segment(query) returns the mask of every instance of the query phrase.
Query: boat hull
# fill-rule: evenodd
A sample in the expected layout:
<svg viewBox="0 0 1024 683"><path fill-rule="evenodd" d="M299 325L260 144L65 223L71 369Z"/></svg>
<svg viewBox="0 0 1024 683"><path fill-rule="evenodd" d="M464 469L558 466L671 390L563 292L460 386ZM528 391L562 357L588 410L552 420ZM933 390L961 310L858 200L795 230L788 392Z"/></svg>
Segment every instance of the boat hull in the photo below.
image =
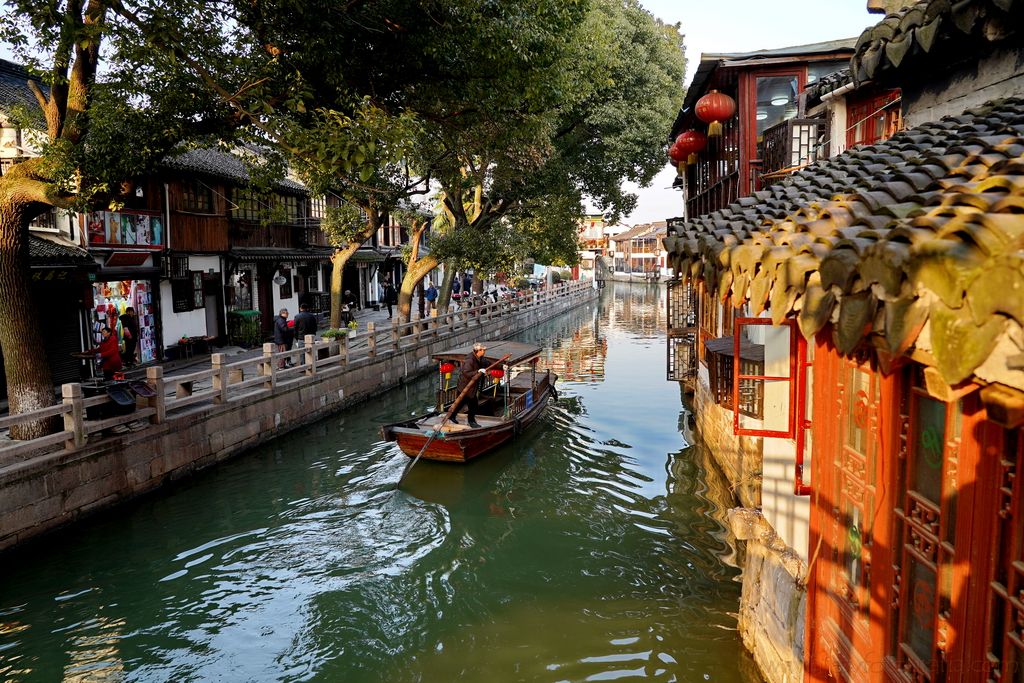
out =
<svg viewBox="0 0 1024 683"><path fill-rule="evenodd" d="M499 447L535 421L545 409L549 399L554 395L552 386L548 383L530 408L514 418L502 419L478 416L482 426L478 428L459 427L457 431L443 431L430 440L435 425L439 422L439 416L433 416L386 425L381 429L383 438L388 441L395 441L401 450L410 457L415 457L423 451L420 457L430 460L460 463L468 462Z"/></svg>

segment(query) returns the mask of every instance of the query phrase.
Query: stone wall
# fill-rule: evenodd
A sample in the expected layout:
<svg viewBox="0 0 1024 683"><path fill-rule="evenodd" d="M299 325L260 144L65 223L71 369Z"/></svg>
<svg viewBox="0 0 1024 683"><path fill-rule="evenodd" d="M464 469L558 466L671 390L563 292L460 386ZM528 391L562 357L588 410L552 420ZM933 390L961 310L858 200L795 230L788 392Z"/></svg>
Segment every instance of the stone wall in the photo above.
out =
<svg viewBox="0 0 1024 683"><path fill-rule="evenodd" d="M480 339L501 339L534 326L595 298L596 290L584 290L575 296L552 300L549 305L459 329L414 347L379 352L374 356L351 361L346 367L334 366L318 370L315 376L282 381L272 390L255 390L218 405L206 404L171 412L163 423L152 424L140 431L106 438L77 449L55 452L0 468L0 551L162 486L238 454L250 448L392 388L433 368L432 354L451 347L469 344Z"/></svg>
<svg viewBox="0 0 1024 683"><path fill-rule="evenodd" d="M746 543L739 621L739 628L744 645L751 653L768 683L796 683L803 680L804 629L807 592L804 583L806 565L779 537L761 514L755 510L740 508L730 511L730 522L737 539Z"/></svg>
<svg viewBox="0 0 1024 683"><path fill-rule="evenodd" d="M761 502L761 488L762 438L736 436L733 432L733 411L725 409L713 402L707 380L706 369L702 367L696 384L693 404L699 435L726 476L737 500L745 507L759 507Z"/></svg>
<svg viewBox="0 0 1024 683"><path fill-rule="evenodd" d="M922 79L927 81L920 84L906 83L903 87L905 122L907 128L938 120L945 116L959 116L967 109L981 105L990 100L1024 95L1024 47L1016 46L1005 49L999 46L989 55L960 66L942 78Z"/></svg>
<svg viewBox="0 0 1024 683"><path fill-rule="evenodd" d="M744 546L740 552L743 583L738 623L744 645L752 654L762 674L769 683L790 683L803 680L803 660L806 593L803 584L806 568L802 559L776 532L761 513L763 441L760 437L741 437L733 434L733 412L717 405L712 400L705 369L701 368L695 388L693 407L699 437L728 480L731 489L742 507L730 511L730 522L735 536Z"/></svg>

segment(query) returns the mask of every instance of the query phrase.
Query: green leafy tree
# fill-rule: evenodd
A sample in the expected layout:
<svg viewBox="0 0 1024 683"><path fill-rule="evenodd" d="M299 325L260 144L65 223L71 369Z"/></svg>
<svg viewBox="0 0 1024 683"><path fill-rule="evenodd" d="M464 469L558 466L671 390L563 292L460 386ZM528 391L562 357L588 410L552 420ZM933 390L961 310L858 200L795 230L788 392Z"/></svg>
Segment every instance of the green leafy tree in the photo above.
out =
<svg viewBox="0 0 1024 683"><path fill-rule="evenodd" d="M684 65L679 28L662 24L632 0L592 0L584 16L573 16L572 31L552 34L534 44L529 61L536 66L526 89L513 66L506 71L514 76L508 80L496 77L469 118L460 117L458 130L447 116L425 122L424 145L446 162L435 170L446 222L452 227L434 245L440 259L489 271L529 257L545 263L570 265L578 260L577 226L584 213L584 200L588 200L613 219L634 209L636 197L623 190L626 180L646 186L664 163L663 131L669 128L681 102ZM442 303L447 302L448 288L442 288Z"/></svg>
<svg viewBox="0 0 1024 683"><path fill-rule="evenodd" d="M168 35L189 36L187 45L193 56L202 55L207 68L233 75L228 81L237 92L259 78L246 64L257 64L239 45L235 31L215 28L227 25L219 4L185 0L177 3L140 2L135 14L146 16L141 23L124 15L124 6L112 0L69 0L61 2L8 1L0 14L0 37L37 77L25 80L39 108L11 112L21 126L36 131L37 154L14 164L0 179L0 279L6 292L29 292L28 224L37 216L54 208L73 210L114 203L136 178L184 140L206 139L238 124L238 113L226 101L207 95L193 74L185 72L169 53L155 44ZM39 323L29 296L0 296L0 345L3 349L10 411L16 414L53 404L53 388ZM29 438L46 433L50 425L45 421L12 428L14 438Z"/></svg>

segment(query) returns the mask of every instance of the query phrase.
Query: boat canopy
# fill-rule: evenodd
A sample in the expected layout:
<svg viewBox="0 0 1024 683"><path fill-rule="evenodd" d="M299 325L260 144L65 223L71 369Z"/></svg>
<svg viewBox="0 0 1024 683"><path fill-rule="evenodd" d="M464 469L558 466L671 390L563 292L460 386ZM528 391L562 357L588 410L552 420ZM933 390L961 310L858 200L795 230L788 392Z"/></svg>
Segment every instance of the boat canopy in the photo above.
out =
<svg viewBox="0 0 1024 683"><path fill-rule="evenodd" d="M542 348L536 345L517 342L503 341L483 341L486 348L484 359L485 364L491 364L497 361L507 354L511 357L505 362L510 366L518 365L526 362L539 355ZM465 346L447 350L433 355L433 359L439 361L451 360L460 362L472 351L473 343Z"/></svg>

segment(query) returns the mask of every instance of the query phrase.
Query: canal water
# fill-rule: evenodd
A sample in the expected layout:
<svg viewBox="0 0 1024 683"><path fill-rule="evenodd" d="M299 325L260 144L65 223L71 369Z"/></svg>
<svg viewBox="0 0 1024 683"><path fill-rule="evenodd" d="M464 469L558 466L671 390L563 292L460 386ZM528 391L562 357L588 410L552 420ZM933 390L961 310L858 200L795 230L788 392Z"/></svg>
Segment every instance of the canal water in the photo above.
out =
<svg viewBox="0 0 1024 683"><path fill-rule="evenodd" d="M727 486L692 440L677 384L665 382L664 286L609 284L598 301L517 337L544 346L543 364L560 373L559 396L541 420L511 445L466 467L420 461L399 492L394 487L407 458L393 445L379 441L378 425L425 410L432 401L433 377L427 377L271 443L170 489L0 558L0 681L594 681L636 679L688 681L759 681L735 630L740 584L723 512L730 504Z"/></svg>

